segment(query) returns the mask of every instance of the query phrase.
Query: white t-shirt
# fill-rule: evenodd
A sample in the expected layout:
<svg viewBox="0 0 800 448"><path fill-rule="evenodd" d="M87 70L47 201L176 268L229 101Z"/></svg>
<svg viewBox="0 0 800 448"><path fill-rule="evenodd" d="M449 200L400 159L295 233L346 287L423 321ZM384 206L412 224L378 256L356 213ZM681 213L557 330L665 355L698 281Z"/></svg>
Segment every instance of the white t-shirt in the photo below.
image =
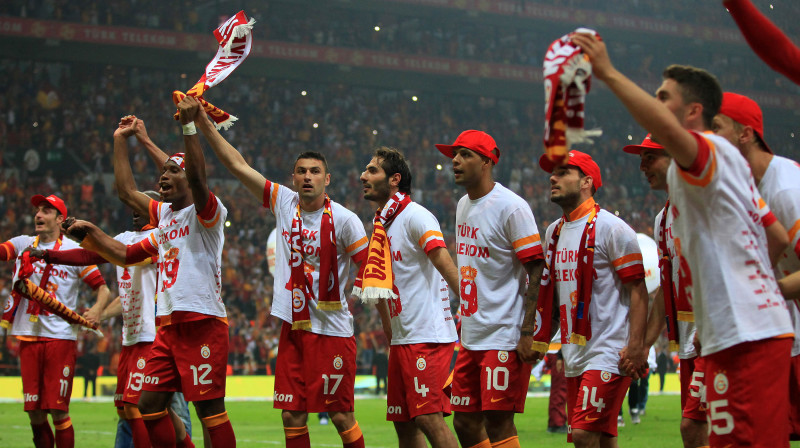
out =
<svg viewBox="0 0 800 448"><path fill-rule="evenodd" d="M515 350L519 340L521 323L524 317L524 305L528 279L523 263L543 258L540 236L530 207L523 199L500 184L496 182L494 188L486 195L473 201L466 195L458 202L456 218L456 247L460 278L461 312L461 344L469 350Z"/></svg>
<svg viewBox="0 0 800 448"><path fill-rule="evenodd" d="M447 283L426 254L435 248L445 247L439 223L429 211L415 202L411 202L405 208L393 221L386 232L389 240L393 259L392 270L395 279L394 284L398 291L399 299L389 299L392 331L392 345L427 343L449 343L457 340L456 330L451 313Z"/></svg>
<svg viewBox="0 0 800 448"><path fill-rule="evenodd" d="M789 232L790 244L780 258L777 265L777 277L781 278L800 269L800 166L795 161L782 157L774 156L758 186L760 193L778 220ZM787 302L796 337L792 349L792 356L800 356L800 305L797 300Z"/></svg>
<svg viewBox="0 0 800 448"><path fill-rule="evenodd" d="M688 315L679 317L677 324L679 343L678 355L680 359L690 359L697 356L694 344L694 339L696 331L696 326L694 320L694 315L692 312L690 321ZM667 235L666 240L667 249L670 254L672 265L671 277L673 285L673 290L678 293L680 285L679 279L680 267L680 259L677 257L673 238L674 234L673 223L673 216L671 213L667 215L666 230ZM661 219L664 213L663 208L656 217L654 228L654 238L658 243L661 233ZM659 246L659 257L663 256Z"/></svg>
<svg viewBox="0 0 800 448"><path fill-rule="evenodd" d="M702 345L702 355L706 356L747 341L756 341L794 333L785 300L781 295L771 269L764 226L775 219L755 187L749 166L736 148L723 138L712 134L695 134L700 151L693 167L688 170L681 169L673 159L667 175L672 207L675 245L681 268L691 281L690 298L694 311L698 337Z"/></svg>
<svg viewBox="0 0 800 448"><path fill-rule="evenodd" d="M331 204L336 240L337 260L339 287L342 309L337 311L317 310L319 286L320 246L319 235L323 208L313 212L301 211L302 227L302 239L306 269L310 268L313 281L312 290L313 299L308 305L311 323L311 332L330 336L347 337L353 336L353 317L350 312L344 290L349 278L352 258L367 248L368 240L362 223L355 214L332 200ZM277 235L275 277L272 314L288 323L292 323L292 293L287 287L291 279L289 239L291 235L291 226L299 201L299 194L284 186L267 181L265 185L264 206L269 208L276 217L276 229Z"/></svg>
<svg viewBox="0 0 800 448"><path fill-rule="evenodd" d="M173 211L170 204L151 200L150 207L151 222L158 222L158 228L149 237L153 245L158 247L159 263L159 280L157 286L158 303L157 315L161 324L167 324L171 319L161 316L169 316L175 311L192 312L222 318L226 318L226 310L221 297L221 260L224 241L224 225L227 215L227 210L219 199L212 195L216 205L206 212L210 214L205 219L198 214L194 204L177 211Z"/></svg>
<svg viewBox="0 0 800 448"><path fill-rule="evenodd" d="M66 306L77 312L78 298L80 280L91 286L105 283L96 265L81 266L52 265L49 278L45 289ZM77 328L56 315L52 315L41 308L37 322L30 322L29 300L22 298L18 306L14 319L11 334L17 336L40 337L70 340L77 340ZM33 245L36 237L27 235L14 237L9 241L13 246L16 255L20 254L28 247ZM40 285L46 263L40 260L33 263L34 272L29 279L36 285ZM60 250L66 250L79 248L78 244L63 236ZM37 244L39 249L52 250L55 246L55 242ZM21 261L17 258L12 284L18 279Z"/></svg>
<svg viewBox="0 0 800 448"><path fill-rule="evenodd" d="M596 277L592 283L592 296L589 308L589 316L591 323L591 336L584 346L570 343L569 337L573 332L572 311L577 303L577 282L578 252L589 214L563 225L555 253L555 262L548 260L559 304L562 351L565 363L565 376L576 377L589 370L600 370L618 374L619 352L628 344L629 326L630 293L623 283L645 278L641 252L636 234L625 222L602 208L598 214L596 223L594 260L593 265ZM551 236L561 219L548 226L546 241L550 241Z"/></svg>
<svg viewBox="0 0 800 448"><path fill-rule="evenodd" d="M122 346L130 346L140 342L153 342L155 337L155 312L156 284L158 277L158 267L156 262L152 262L135 266L127 267L116 266L119 296L122 307ZM146 231L128 231L116 235L114 239L126 245L135 243L149 237L155 230Z"/></svg>

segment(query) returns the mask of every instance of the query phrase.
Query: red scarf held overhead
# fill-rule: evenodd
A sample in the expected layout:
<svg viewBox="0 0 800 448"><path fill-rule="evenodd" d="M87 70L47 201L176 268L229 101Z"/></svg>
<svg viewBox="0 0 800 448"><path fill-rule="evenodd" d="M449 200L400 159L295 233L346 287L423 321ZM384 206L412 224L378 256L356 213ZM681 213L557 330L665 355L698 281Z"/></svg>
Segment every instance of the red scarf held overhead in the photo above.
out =
<svg viewBox="0 0 800 448"><path fill-rule="evenodd" d="M595 275L593 263L595 247L596 223L600 208L592 199L588 199L591 209L581 239L578 251L578 263L576 272L577 292L577 302L571 311L572 327L573 331L569 338L569 343L584 345L591 339L591 319L589 312L592 296L592 286ZM548 243L547 263L543 272L537 308L537 326L534 336L533 349L540 352L548 352L551 337L553 308L558 302L555 292L555 282L552 276L555 266L555 255L562 228L567 219L566 215L561 217Z"/></svg>
<svg viewBox="0 0 800 448"><path fill-rule="evenodd" d="M361 299L364 303L375 304L382 299L397 299L394 283L394 275L392 271L392 260L390 243L386 235L386 231L394 220L412 201L409 195L401 192L396 192L383 207L375 212L373 232L369 241L367 260L363 263L354 283L353 294Z"/></svg>
<svg viewBox="0 0 800 448"><path fill-rule="evenodd" d="M602 130L584 130L584 110L585 98L591 87L591 79L592 67L586 55L582 54L581 49L573 44L570 39L576 33L591 33L600 38L594 30L579 28L574 32L563 36L551 44L546 53L543 66L543 71L545 94L545 122L544 139L545 153L549 159L558 165L563 161L574 144L583 142L592 143L590 138L602 135Z"/></svg>
<svg viewBox="0 0 800 448"><path fill-rule="evenodd" d="M218 51L214 58L206 67L205 72L193 87L185 94L179 91L173 91L173 100L177 105L186 95L194 97L199 101L208 115L215 123L216 129L227 129L238 119L210 103L203 98L204 93L221 82L241 64L248 57L252 44L252 30L255 20L247 18L244 11L240 11L217 28L213 33L218 43ZM179 114L175 113L174 119L179 120Z"/></svg>
<svg viewBox="0 0 800 448"><path fill-rule="evenodd" d="M291 271L290 284L286 287L292 291L292 329L311 330L309 304L314 297L313 290L313 280L310 274L306 275L307 264L304 260L305 255L302 237L302 220L299 203L292 221L289 245L290 249L290 263ZM319 297L317 309L329 311L342 309L339 287L336 239L330 199L326 193L320 227L320 236Z"/></svg>
<svg viewBox="0 0 800 448"><path fill-rule="evenodd" d="M659 224L660 232L658 245L661 256L659 261L660 277L660 283L663 293L665 308L665 317L670 348L671 351L678 351L683 341L679 341L678 322L683 321L694 322L693 311L686 295L685 287L681 284L676 292L672 279L672 256L667 245L667 231L666 224L668 215L671 211L669 201L667 201Z"/></svg>

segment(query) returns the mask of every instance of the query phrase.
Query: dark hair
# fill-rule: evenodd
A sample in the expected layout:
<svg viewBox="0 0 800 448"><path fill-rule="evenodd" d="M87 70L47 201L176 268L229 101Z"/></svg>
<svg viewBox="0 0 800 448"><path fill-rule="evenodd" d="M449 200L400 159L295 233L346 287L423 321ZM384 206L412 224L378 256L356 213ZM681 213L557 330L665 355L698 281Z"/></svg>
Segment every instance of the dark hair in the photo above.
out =
<svg viewBox="0 0 800 448"><path fill-rule="evenodd" d="M723 94L721 86L715 76L703 69L690 66L673 64L669 66L664 70L662 75L664 79L672 79L678 84L685 103L689 103L693 102L700 103L703 107L702 117L704 125L707 129L711 129L714 116L718 113L722 103L722 98Z"/></svg>
<svg viewBox="0 0 800 448"><path fill-rule="evenodd" d="M411 194L411 186L412 176L406 160L401 152L394 148L382 146L374 151L374 156L380 160L381 167L386 174L387 178L395 174L399 173L401 176L398 186L399 191L406 194Z"/></svg>
<svg viewBox="0 0 800 448"><path fill-rule="evenodd" d="M314 151L307 151L299 154L295 161L295 165L301 159L311 159L320 160L323 164L325 174L329 172L327 161L325 157L322 153Z"/></svg>

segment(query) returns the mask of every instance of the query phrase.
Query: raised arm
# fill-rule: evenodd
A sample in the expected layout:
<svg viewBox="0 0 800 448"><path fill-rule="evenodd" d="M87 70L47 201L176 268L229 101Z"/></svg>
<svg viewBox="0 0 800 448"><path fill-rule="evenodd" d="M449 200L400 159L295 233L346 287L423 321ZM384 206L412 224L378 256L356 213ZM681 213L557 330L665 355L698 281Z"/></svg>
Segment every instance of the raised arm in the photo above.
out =
<svg viewBox="0 0 800 448"><path fill-rule="evenodd" d="M115 183L120 200L127 205L139 213L144 215L148 215L148 206L151 198L138 191L130 164L127 138L134 134L136 126L137 118L133 116L127 116L122 118L113 136L114 142L114 163Z"/></svg>
<svg viewBox="0 0 800 448"><path fill-rule="evenodd" d="M196 120L196 124L207 140L218 158L222 163L253 195L261 203L263 200L264 190L266 182L266 178L260 173L248 165L241 153L228 142L222 136L201 108L200 117Z"/></svg>
<svg viewBox="0 0 800 448"><path fill-rule="evenodd" d="M752 50L769 66L774 70L784 75L795 83L800 85L800 49L778 28L754 6L750 0L724 0L723 4L729 11Z"/></svg>
<svg viewBox="0 0 800 448"><path fill-rule="evenodd" d="M605 43L590 34L583 33L573 36L572 41L581 47L584 53L590 58L593 74L607 85L628 110L635 120L653 136L677 162L683 169L689 169L696 160L698 152L698 144L693 135L683 127L674 114L663 104L614 68L608 55Z"/></svg>
<svg viewBox="0 0 800 448"><path fill-rule="evenodd" d="M195 206L198 213L203 210L208 202L210 194L207 184L204 155L200 146L199 139L193 126L190 127L194 130L189 132L185 126L184 131L185 159L185 170L187 179L192 193ZM205 116L203 109L195 98L190 96L185 96L178 104L179 115L181 124L186 126L197 121L208 120Z"/></svg>
<svg viewBox="0 0 800 448"><path fill-rule="evenodd" d="M534 259L524 264L528 277L528 287L526 293L523 322L521 327L520 336L517 348L517 352L523 361L529 364L534 364L540 360L545 354L532 349L536 324L536 314L542 273L545 265L544 259Z"/></svg>
<svg viewBox="0 0 800 448"><path fill-rule="evenodd" d="M137 119L134 124L134 135L139 142L144 146L148 154L148 155L155 165L157 173L160 173L169 156L163 151L150 139L145 126L144 120Z"/></svg>

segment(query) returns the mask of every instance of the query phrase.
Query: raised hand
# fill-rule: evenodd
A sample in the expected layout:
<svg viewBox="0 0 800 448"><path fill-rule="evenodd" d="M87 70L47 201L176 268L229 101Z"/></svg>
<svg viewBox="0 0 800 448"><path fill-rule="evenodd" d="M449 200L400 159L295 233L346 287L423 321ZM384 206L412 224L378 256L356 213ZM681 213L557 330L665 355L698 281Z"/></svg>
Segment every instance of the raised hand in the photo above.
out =
<svg viewBox="0 0 800 448"><path fill-rule="evenodd" d="M119 123L117 128L114 133L114 137L121 137L125 138L129 137L135 133L137 122L139 121L136 117L132 115L127 115L129 116L122 117Z"/></svg>
<svg viewBox="0 0 800 448"><path fill-rule="evenodd" d="M67 236L80 243L86 237L93 225L86 221L78 220L73 217L68 217L62 224L62 229Z"/></svg>
<svg viewBox="0 0 800 448"><path fill-rule="evenodd" d="M198 118L199 110L202 108L199 102L193 97L186 95L177 105L179 113L179 116L181 124L187 124L194 121Z"/></svg>

